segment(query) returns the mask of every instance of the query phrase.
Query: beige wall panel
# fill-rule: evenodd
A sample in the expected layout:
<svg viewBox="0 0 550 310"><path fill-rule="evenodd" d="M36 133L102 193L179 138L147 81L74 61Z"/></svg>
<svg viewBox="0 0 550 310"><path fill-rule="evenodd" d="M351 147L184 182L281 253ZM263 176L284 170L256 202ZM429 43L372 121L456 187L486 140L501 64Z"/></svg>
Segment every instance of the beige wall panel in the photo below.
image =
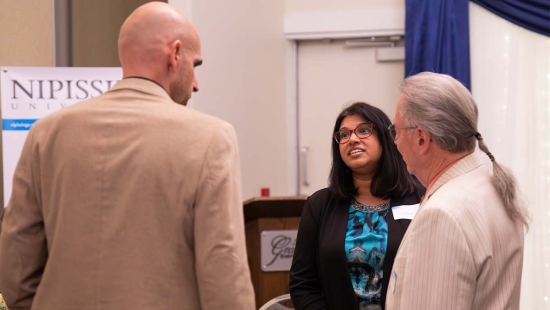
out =
<svg viewBox="0 0 550 310"><path fill-rule="evenodd" d="M0 66L51 66L53 62L52 19L52 10L51 1L32 1L10 0L0 0Z"/></svg>
<svg viewBox="0 0 550 310"><path fill-rule="evenodd" d="M127 17L134 9L145 3L150 2L150 0L74 0L72 3L72 11L73 31L72 35L73 45L73 66L78 67L116 67L120 66L117 48L117 42L120 28Z"/></svg>

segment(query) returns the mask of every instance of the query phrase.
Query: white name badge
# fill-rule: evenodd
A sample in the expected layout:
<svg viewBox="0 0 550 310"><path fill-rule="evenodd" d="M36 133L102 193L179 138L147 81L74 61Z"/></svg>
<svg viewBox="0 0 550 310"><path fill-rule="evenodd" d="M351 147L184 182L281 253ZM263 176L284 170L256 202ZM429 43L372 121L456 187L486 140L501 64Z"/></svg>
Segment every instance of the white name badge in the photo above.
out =
<svg viewBox="0 0 550 310"><path fill-rule="evenodd" d="M407 219L412 220L417 212L419 208L419 204L416 204L412 205L404 205L392 207L392 211L394 219L396 220L403 219Z"/></svg>

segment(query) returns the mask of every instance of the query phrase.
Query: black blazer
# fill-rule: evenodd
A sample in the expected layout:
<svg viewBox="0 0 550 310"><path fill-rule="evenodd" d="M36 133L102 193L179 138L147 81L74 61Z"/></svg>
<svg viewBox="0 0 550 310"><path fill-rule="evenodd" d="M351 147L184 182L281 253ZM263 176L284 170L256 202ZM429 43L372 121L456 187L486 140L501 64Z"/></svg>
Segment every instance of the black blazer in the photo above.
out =
<svg viewBox="0 0 550 310"><path fill-rule="evenodd" d="M317 310L321 309L338 310L354 310L359 308L357 298L353 289L347 263L344 244L347 227L350 200L339 199L333 196L327 187L311 195L304 205L299 226L297 240L290 275L290 293L293 305L298 310ZM388 225L388 243L383 267L382 300L382 307L384 308L386 294L389 278L398 248L411 220L395 220L391 211L389 211L386 218ZM418 186L417 191L410 195L398 198L391 198L390 206L417 204L425 191L424 187Z"/></svg>

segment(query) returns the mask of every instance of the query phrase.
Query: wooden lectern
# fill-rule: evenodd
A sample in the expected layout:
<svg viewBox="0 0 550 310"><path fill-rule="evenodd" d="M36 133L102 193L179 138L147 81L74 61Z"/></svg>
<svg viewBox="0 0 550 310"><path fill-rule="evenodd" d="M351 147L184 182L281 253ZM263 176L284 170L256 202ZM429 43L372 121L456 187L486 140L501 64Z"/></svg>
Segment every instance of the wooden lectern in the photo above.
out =
<svg viewBox="0 0 550 310"><path fill-rule="evenodd" d="M289 271L280 271L266 272L262 270L261 261L261 235L263 231L288 230L297 230L303 206L306 200L307 196L294 196L290 197L257 197L244 201L244 211L247 252L252 281L254 287L255 293L256 304L258 308L273 298L285 294L289 294Z"/></svg>

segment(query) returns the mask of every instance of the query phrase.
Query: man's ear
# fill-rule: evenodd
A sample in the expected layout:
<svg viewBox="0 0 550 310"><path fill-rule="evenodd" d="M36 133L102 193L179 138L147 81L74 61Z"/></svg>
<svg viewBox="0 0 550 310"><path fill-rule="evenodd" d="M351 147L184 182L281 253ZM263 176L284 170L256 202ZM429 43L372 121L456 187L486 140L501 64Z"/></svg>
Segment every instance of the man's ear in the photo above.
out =
<svg viewBox="0 0 550 310"><path fill-rule="evenodd" d="M181 51L182 45L180 40L175 40L170 46L169 63L172 68L176 67L178 62L181 60L182 55Z"/></svg>
<svg viewBox="0 0 550 310"><path fill-rule="evenodd" d="M430 134L427 132L419 128L417 128L414 133L415 143L418 148L419 154L422 155L428 152L432 142L433 142Z"/></svg>

